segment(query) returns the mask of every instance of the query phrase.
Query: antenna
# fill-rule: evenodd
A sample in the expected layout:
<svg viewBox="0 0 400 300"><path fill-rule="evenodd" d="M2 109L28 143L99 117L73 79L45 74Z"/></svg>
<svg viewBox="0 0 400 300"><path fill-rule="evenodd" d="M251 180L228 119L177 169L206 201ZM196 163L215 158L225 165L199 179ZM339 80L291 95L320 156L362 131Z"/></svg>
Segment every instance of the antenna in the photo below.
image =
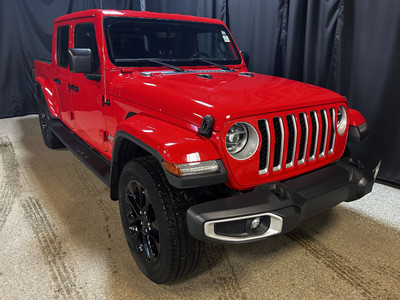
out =
<svg viewBox="0 0 400 300"><path fill-rule="evenodd" d="M100 9L103 9L102 0L98 0L100 1Z"/></svg>

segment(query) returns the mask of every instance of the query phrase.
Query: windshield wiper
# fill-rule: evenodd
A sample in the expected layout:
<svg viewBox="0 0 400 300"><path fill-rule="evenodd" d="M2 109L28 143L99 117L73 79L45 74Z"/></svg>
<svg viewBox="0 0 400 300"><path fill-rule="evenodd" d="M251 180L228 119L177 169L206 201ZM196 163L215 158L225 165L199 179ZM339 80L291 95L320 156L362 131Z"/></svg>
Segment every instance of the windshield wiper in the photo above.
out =
<svg viewBox="0 0 400 300"><path fill-rule="evenodd" d="M160 61L156 59L148 58L141 58L139 59L115 59L115 62L150 62L165 66L176 71L180 72L184 72L184 70L176 66Z"/></svg>
<svg viewBox="0 0 400 300"><path fill-rule="evenodd" d="M193 61L197 61L196 60L210 64L215 66L224 70L232 70L229 67L213 62L206 59L200 58L193 58Z"/></svg>

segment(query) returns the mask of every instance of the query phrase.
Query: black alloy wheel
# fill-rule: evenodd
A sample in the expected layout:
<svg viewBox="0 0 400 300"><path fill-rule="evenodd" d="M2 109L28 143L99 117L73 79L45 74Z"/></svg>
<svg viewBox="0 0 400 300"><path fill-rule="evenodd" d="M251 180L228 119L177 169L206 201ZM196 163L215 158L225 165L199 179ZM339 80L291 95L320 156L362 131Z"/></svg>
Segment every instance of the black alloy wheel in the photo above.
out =
<svg viewBox="0 0 400 300"><path fill-rule="evenodd" d="M185 194L183 190L177 189L170 185L158 160L151 156L145 156L126 163L121 173L119 181L119 206L122 225L129 249L139 269L153 282L160 283L171 282L193 271L199 261L201 242L192 238L189 234L186 221L186 214L188 207L194 204Z"/></svg>
<svg viewBox="0 0 400 300"><path fill-rule="evenodd" d="M160 248L159 227L150 198L147 192L139 182L135 180L131 180L128 184L125 191L125 212L127 215L127 224L130 235L130 239L129 243L135 248L144 261L150 264L156 264L159 259Z"/></svg>

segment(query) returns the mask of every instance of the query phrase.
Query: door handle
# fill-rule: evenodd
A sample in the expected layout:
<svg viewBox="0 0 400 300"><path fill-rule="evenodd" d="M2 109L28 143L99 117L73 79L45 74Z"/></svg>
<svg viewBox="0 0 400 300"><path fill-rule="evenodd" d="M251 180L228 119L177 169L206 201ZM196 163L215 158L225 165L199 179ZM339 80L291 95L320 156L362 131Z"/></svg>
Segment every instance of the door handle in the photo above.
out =
<svg viewBox="0 0 400 300"><path fill-rule="evenodd" d="M105 105L106 106L110 106L110 100L109 99L105 99L103 102L103 107Z"/></svg>
<svg viewBox="0 0 400 300"><path fill-rule="evenodd" d="M58 84L61 84L61 80L60 80L56 78L54 78L53 81Z"/></svg>
<svg viewBox="0 0 400 300"><path fill-rule="evenodd" d="M72 85L68 84L68 89L72 90L76 92L79 92L79 87L77 86Z"/></svg>

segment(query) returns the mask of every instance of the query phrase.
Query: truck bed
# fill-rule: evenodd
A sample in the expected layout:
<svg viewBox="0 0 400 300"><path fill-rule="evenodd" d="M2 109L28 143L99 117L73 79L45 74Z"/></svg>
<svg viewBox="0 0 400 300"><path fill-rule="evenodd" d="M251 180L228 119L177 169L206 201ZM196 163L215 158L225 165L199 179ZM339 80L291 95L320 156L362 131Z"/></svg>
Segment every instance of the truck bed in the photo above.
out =
<svg viewBox="0 0 400 300"><path fill-rule="evenodd" d="M51 79L52 69L51 61L40 59L36 59L38 60L34 60L34 65L35 75L39 77L46 78L50 80Z"/></svg>

